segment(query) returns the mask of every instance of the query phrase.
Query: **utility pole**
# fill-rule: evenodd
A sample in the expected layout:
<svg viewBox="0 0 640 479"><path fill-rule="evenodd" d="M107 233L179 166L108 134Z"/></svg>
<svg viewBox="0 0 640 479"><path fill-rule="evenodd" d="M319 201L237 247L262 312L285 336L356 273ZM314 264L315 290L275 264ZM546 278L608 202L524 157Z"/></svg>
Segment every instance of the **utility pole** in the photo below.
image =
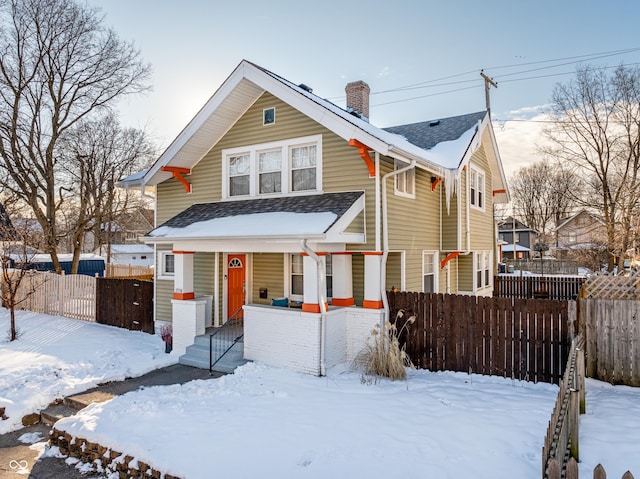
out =
<svg viewBox="0 0 640 479"><path fill-rule="evenodd" d="M485 74L483 70L481 70L480 74L483 79L484 79L485 85L485 93L486 105L486 109L490 116L490 95L489 91L491 86L495 88L499 87L498 86L497 82L496 82L491 78L490 78Z"/></svg>

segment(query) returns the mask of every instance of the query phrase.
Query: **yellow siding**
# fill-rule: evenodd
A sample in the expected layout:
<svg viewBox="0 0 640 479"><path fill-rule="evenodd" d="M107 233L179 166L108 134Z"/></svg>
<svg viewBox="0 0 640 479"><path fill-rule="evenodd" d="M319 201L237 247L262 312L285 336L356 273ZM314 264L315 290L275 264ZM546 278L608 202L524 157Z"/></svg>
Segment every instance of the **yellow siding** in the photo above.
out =
<svg viewBox="0 0 640 479"><path fill-rule="evenodd" d="M470 164L482 170L485 175L485 189L484 193L485 203L485 207L483 211L471 207L470 209L471 250L476 251L485 250L494 250L495 240L493 233L494 229L494 218L492 198L492 179L491 172L486 157L484 147L482 147L472 156Z"/></svg>
<svg viewBox="0 0 640 479"><path fill-rule="evenodd" d="M386 274L386 281L385 288L388 290L394 288L401 289L401 271L402 263L401 253L397 252L390 252L387 257Z"/></svg>
<svg viewBox="0 0 640 479"><path fill-rule="evenodd" d="M284 261L285 255L278 253L253 253L253 274L252 297L252 303L259 304L271 304L271 299L284 297ZM258 291L262 288L267 288L269 296L265 299L261 299Z"/></svg>
<svg viewBox="0 0 640 479"><path fill-rule="evenodd" d="M473 292L473 274L474 270L473 263L473 253L468 255L458 257L458 287L459 291L466 292Z"/></svg>
<svg viewBox="0 0 640 479"><path fill-rule="evenodd" d="M442 206L442 251L455 251L459 249L458 240L459 231L458 214L458 210L461 199L460 198L461 192L457 192L450 197L449 209L447 211L446 202L446 193L442 184L439 188L441 192Z"/></svg>
<svg viewBox="0 0 640 479"><path fill-rule="evenodd" d="M362 306L364 298L364 256L361 254L352 254L352 266L353 288L354 301L357 306Z"/></svg>

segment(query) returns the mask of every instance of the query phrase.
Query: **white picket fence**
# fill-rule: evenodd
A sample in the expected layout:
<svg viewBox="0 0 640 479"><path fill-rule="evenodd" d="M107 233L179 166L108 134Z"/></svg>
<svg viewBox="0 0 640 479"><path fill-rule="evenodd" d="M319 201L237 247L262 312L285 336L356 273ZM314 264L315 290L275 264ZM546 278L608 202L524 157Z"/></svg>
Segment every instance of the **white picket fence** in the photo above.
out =
<svg viewBox="0 0 640 479"><path fill-rule="evenodd" d="M96 278L84 275L60 275L49 272L39 272L25 276L23 280L17 295L18 301L22 301L16 308L30 311L95 322L96 300Z"/></svg>

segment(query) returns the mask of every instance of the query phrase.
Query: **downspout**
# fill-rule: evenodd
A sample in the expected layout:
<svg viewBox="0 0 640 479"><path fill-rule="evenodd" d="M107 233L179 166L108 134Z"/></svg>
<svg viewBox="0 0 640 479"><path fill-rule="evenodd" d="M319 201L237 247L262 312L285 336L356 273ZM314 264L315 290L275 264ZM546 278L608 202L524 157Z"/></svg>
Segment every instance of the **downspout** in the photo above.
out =
<svg viewBox="0 0 640 479"><path fill-rule="evenodd" d="M380 181L380 155L376 150L375 155L375 219L375 250L380 252L381 248L381 221L380 223L381 214Z"/></svg>
<svg viewBox="0 0 640 479"><path fill-rule="evenodd" d="M307 240L303 239L301 242L301 246L304 252L308 254L316 263L317 277L318 298L321 316L320 321L320 376L325 376L326 374L325 356L326 318L326 297L325 274L321 259L307 244Z"/></svg>
<svg viewBox="0 0 640 479"><path fill-rule="evenodd" d="M407 171L415 167L416 161L412 160L408 166L397 170L392 171L383 176L381 180L382 192L382 219L383 245L380 272L380 289L385 315L385 320L389 320L389 306L385 288L386 278L386 263L389 249L388 238L387 204L387 194L386 181L389 177L394 176Z"/></svg>

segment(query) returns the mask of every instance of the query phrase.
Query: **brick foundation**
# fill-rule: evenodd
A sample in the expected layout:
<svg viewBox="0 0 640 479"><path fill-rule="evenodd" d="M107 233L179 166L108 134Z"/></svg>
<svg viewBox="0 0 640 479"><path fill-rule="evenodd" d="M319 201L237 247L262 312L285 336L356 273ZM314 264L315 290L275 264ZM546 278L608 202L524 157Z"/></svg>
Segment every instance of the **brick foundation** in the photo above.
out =
<svg viewBox="0 0 640 479"><path fill-rule="evenodd" d="M168 474L164 474L141 461L134 461L133 457L113 450L96 443L93 443L82 438L76 438L65 432L59 431L54 428L50 433L49 443L53 446L57 446L63 455L75 458L84 463L93 464L96 469L98 465L104 469L111 472L117 472L119 479L182 479L178 477Z"/></svg>

